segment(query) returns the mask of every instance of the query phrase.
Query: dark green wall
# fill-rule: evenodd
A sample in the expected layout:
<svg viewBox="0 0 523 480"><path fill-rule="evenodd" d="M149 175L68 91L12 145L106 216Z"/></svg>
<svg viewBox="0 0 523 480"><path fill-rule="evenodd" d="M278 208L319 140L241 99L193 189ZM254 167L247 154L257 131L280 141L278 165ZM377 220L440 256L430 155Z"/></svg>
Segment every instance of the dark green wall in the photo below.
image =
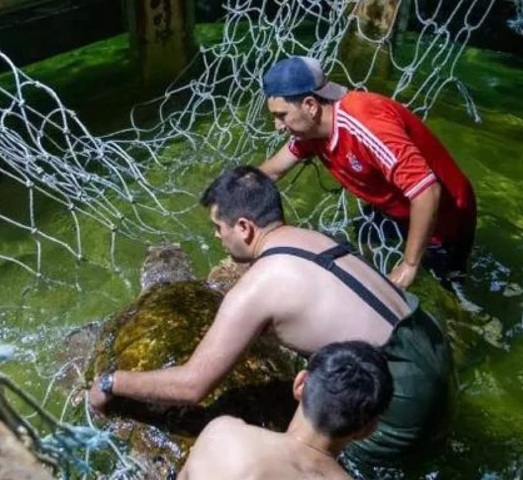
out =
<svg viewBox="0 0 523 480"><path fill-rule="evenodd" d="M41 2L2 14L0 9L0 50L11 58L18 67L121 33L125 30L122 12L121 0L53 0ZM0 69L6 67L0 64Z"/></svg>

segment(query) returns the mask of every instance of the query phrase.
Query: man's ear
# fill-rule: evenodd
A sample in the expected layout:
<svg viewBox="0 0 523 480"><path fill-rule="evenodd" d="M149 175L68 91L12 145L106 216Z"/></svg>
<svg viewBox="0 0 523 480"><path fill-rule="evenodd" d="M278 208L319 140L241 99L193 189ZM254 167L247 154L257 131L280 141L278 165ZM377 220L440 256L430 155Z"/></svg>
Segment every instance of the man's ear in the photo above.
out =
<svg viewBox="0 0 523 480"><path fill-rule="evenodd" d="M293 383L293 394L295 399L299 402L302 400L305 383L309 373L305 370L301 370L296 376Z"/></svg>
<svg viewBox="0 0 523 480"><path fill-rule="evenodd" d="M252 221L244 217L240 217L236 222L235 226L245 242L245 243L250 244L254 236L255 229Z"/></svg>
<svg viewBox="0 0 523 480"><path fill-rule="evenodd" d="M320 111L320 105L318 101L312 96L308 96L303 99L302 103L302 107L305 111L310 117L312 119L313 119L317 118Z"/></svg>

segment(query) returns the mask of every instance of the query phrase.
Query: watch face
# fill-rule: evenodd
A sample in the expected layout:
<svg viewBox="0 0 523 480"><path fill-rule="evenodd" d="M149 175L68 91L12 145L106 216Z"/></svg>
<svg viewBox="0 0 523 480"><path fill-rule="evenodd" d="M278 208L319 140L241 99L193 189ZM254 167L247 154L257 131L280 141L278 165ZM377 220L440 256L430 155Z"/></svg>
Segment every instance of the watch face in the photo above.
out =
<svg viewBox="0 0 523 480"><path fill-rule="evenodd" d="M99 388L103 393L110 394L112 393L113 379L113 375L108 373L107 373L100 375L99 382Z"/></svg>

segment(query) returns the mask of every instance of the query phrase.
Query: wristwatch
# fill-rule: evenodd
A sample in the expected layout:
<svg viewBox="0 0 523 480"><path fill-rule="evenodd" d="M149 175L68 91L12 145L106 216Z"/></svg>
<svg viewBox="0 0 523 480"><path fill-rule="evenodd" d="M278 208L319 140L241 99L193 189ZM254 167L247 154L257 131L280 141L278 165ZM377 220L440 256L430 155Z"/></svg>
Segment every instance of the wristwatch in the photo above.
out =
<svg viewBox="0 0 523 480"><path fill-rule="evenodd" d="M98 387L100 391L108 395L112 395L112 392L114 380L114 376L112 372L104 372L106 373L101 374L98 380Z"/></svg>

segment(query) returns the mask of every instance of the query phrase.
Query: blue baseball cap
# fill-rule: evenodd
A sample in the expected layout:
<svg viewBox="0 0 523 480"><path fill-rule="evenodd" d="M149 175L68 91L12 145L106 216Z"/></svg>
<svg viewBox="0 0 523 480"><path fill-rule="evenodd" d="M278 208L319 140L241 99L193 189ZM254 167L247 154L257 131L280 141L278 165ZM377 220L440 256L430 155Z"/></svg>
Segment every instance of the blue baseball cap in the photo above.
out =
<svg viewBox="0 0 523 480"><path fill-rule="evenodd" d="M267 97L279 97L296 96L310 94L314 94L322 98L329 100L338 100L347 94L347 88L336 83L329 81L324 73L320 63L317 59L300 56L295 56L278 62L271 67L265 74L263 78L263 88L264 92Z"/></svg>

